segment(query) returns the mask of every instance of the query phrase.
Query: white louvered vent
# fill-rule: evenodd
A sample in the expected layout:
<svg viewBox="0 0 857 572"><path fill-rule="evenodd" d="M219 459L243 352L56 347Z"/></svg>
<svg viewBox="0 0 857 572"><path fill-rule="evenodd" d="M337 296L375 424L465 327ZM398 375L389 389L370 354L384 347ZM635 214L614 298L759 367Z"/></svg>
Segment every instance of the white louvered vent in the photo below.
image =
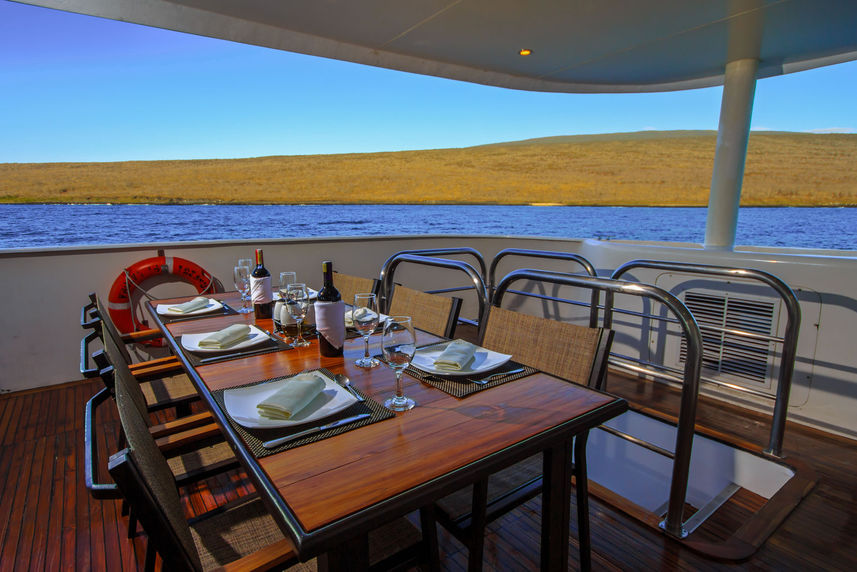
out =
<svg viewBox="0 0 857 572"><path fill-rule="evenodd" d="M735 330L742 330L765 335L773 335L775 303L760 300L743 298L727 294L718 295L689 290L684 297L684 302L696 319L700 327L703 340L703 367L720 374L725 374L762 385L767 384L772 342L752 339L736 334L711 330L704 326L712 326ZM680 354L680 360L683 364L686 359L686 341L682 339Z"/></svg>

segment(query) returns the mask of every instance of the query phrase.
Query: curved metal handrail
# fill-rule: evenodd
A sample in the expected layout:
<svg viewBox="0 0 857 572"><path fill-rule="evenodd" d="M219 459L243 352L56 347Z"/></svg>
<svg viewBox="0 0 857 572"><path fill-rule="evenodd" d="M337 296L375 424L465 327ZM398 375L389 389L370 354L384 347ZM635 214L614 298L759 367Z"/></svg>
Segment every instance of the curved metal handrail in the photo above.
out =
<svg viewBox="0 0 857 572"><path fill-rule="evenodd" d="M580 255L566 252L509 248L499 251L492 260L488 275L488 287L489 295L493 298L494 292L496 269L501 259L510 256L517 256L571 261L579 264L589 276L597 276L595 268L588 259ZM598 321L599 291L593 288L590 306L590 327L595 327ZM526 295L522 291L521 295Z"/></svg>
<svg viewBox="0 0 857 572"><path fill-rule="evenodd" d="M801 316L800 307L792 289L777 276L761 270L710 265L650 260L632 260L615 269L611 277L616 279L634 268L647 268L713 276L748 279L766 284L776 291L784 302L787 312L787 321L784 336L782 340L783 347L769 443L766 453L780 457L781 453L796 352ZM612 308L612 299L608 293L604 305ZM609 328L607 317L610 312L606 310L605 324Z"/></svg>
<svg viewBox="0 0 857 572"><path fill-rule="evenodd" d="M386 261L380 275L381 287L381 294L384 306L383 312L388 314L391 301L390 295L392 291L394 274L397 267L404 262L421 265L437 267L461 271L468 275L476 291L479 305L478 320L480 331L484 322L484 318L488 305L488 294L482 277L471 264L461 261L404 253L397 253Z"/></svg>
<svg viewBox="0 0 857 572"><path fill-rule="evenodd" d="M440 256L462 254L472 256L476 261L479 267L480 275L483 279L486 275L486 266L484 258L480 252L470 247L451 247L447 248L423 249L413 249L400 251L394 254L385 261L383 268L387 267L392 258L401 254L410 254L433 257ZM382 283L384 278L384 272L382 269L380 280Z"/></svg>
<svg viewBox="0 0 857 572"><path fill-rule="evenodd" d="M536 280L603 291L611 299L617 293L653 299L671 310L679 321L687 339L687 354L673 461L673 466L667 515L661 526L668 533L680 538L687 536L684 526L683 515L688 485L702 357L702 340L698 325L692 314L680 300L668 291L656 286L612 279L575 275L567 275L529 270L516 270L504 277L496 288L492 305L499 307L503 296L512 282L520 280ZM607 320L610 309L605 317L605 327L609 327Z"/></svg>

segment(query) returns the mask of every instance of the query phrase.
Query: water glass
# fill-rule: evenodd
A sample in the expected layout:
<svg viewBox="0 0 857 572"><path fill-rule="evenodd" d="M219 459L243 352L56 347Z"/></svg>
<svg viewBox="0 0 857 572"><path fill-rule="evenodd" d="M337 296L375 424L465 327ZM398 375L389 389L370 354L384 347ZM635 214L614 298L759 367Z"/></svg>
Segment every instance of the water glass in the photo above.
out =
<svg viewBox="0 0 857 572"><path fill-rule="evenodd" d="M385 407L394 411L407 411L415 406L414 400L404 396L403 392L402 377L403 372L410 363L415 352L415 335L410 316L391 316L386 321L383 328L382 347L384 357L389 367L394 371L396 378L396 394L384 402Z"/></svg>
<svg viewBox="0 0 857 572"><path fill-rule="evenodd" d="M306 340L302 337L301 327L302 323L306 316L309 304L309 298L305 283L292 283L287 286L285 301L290 315L297 323L297 336L292 342L292 347L302 347L309 346L310 342Z"/></svg>
<svg viewBox="0 0 857 572"><path fill-rule="evenodd" d="M242 307L236 311L240 313L248 313L253 310L247 306L249 288L250 290L250 267L240 265L234 267L233 274L234 285L241 295L242 303Z"/></svg>
<svg viewBox="0 0 857 572"><path fill-rule="evenodd" d="M363 336L365 346L364 357L358 359L354 362L358 367L369 368L378 366L381 363L376 359L372 358L369 353L369 338L379 325L379 316L376 295L372 293L355 293L351 314L353 327Z"/></svg>

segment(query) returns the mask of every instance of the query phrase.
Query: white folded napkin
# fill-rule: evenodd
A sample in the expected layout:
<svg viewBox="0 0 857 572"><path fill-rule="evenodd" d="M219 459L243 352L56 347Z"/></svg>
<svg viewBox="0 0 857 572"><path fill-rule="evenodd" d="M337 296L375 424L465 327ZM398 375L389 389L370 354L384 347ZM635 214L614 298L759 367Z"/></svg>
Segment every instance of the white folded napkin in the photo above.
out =
<svg viewBox="0 0 857 572"><path fill-rule="evenodd" d="M168 310L177 313L187 313L201 309L207 306L210 302L207 297L199 296L187 302L169 307Z"/></svg>
<svg viewBox="0 0 857 572"><path fill-rule="evenodd" d="M366 320L370 319L369 314L375 314L368 308L363 307L352 310L345 311L345 323L347 327L354 327L354 320ZM379 322L387 317L382 314L378 314L379 318Z"/></svg>
<svg viewBox="0 0 857 572"><path fill-rule="evenodd" d="M226 349L242 341L247 338L250 332L250 327L245 324L233 324L204 338L197 343L199 347L209 348Z"/></svg>
<svg viewBox="0 0 857 572"><path fill-rule="evenodd" d="M434 364L438 369L460 371L472 358L479 347L460 338L449 343L447 346L435 360Z"/></svg>
<svg viewBox="0 0 857 572"><path fill-rule="evenodd" d="M296 376L287 381L282 388L257 405L258 412L261 417L278 420L288 420L305 407L318 395L325 389L325 380L318 374L307 373Z"/></svg>

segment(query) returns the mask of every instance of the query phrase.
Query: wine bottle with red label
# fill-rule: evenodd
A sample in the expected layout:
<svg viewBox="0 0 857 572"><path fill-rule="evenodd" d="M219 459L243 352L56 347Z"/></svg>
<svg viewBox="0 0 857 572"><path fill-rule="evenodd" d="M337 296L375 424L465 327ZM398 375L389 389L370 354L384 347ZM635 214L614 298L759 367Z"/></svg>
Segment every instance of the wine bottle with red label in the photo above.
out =
<svg viewBox="0 0 857 572"><path fill-rule="evenodd" d="M254 310L254 314L256 318L271 318L273 307L273 295L270 272L265 268L262 249L255 249L256 265L251 274L250 280L251 298Z"/></svg>

